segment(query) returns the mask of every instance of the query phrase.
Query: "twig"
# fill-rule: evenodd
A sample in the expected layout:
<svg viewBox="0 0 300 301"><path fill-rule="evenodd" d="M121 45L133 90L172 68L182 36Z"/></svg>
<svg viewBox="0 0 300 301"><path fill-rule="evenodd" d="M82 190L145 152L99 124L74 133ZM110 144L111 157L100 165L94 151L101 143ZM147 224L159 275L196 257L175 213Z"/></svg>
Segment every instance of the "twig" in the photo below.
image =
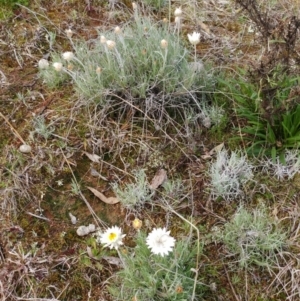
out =
<svg viewBox="0 0 300 301"><path fill-rule="evenodd" d="M24 144L26 144L26 143L20 135L15 129L4 115L0 112L0 116L3 118L10 128L16 137Z"/></svg>
<svg viewBox="0 0 300 301"><path fill-rule="evenodd" d="M50 222L50 220L48 218L34 214L30 212L26 212L26 214L27 214L34 217L44 220Z"/></svg>
<svg viewBox="0 0 300 301"><path fill-rule="evenodd" d="M237 301L241 301L239 297L236 293L234 288L232 284L228 273L225 267L224 268L226 275L227 278L232 291L234 296Z"/></svg>

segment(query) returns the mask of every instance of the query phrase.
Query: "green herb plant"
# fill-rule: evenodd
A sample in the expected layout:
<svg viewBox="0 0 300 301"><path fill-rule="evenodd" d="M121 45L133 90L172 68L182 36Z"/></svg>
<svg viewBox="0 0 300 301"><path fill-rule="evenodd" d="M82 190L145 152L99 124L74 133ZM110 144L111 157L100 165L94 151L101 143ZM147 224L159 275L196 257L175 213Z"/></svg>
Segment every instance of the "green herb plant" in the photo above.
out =
<svg viewBox="0 0 300 301"><path fill-rule="evenodd" d="M252 265L260 266L269 268L276 264L276 257L287 245L287 234L280 226L280 222L270 215L266 208L262 206L255 209L248 210L242 207L239 208L230 221L225 224L220 236L221 241L225 244L228 254L237 256L239 265L246 268Z"/></svg>
<svg viewBox="0 0 300 301"><path fill-rule="evenodd" d="M18 4L25 6L27 6L29 5L29 1L27 0L0 0L0 19L4 19L8 18L13 14L13 10L17 7Z"/></svg>
<svg viewBox="0 0 300 301"><path fill-rule="evenodd" d="M238 129L240 133L239 138L234 138L243 140L248 153L255 156L267 155L275 159L278 154L283 158L284 151L287 149L298 148L300 145L300 105L298 104L299 98L296 93L298 78L279 73L279 71L273 74L273 78L269 78L269 88L265 89L256 84L251 82L246 77L242 76L237 79L226 81L222 79L220 81L225 91L231 96L234 103L235 112L239 121L239 125Z"/></svg>
<svg viewBox="0 0 300 301"><path fill-rule="evenodd" d="M144 207L147 203L150 204L152 193L149 187L149 183L148 183L145 171L142 169L134 172L135 182L126 184L122 187L117 183L112 184L113 190L117 197L120 201L123 207L132 212L140 212Z"/></svg>
<svg viewBox="0 0 300 301"><path fill-rule="evenodd" d="M146 235L142 232L138 232L136 240L136 246L132 249L127 249L122 252L122 259L124 263L123 269L116 273L109 287L109 291L115 300L155 300L159 301L184 300L189 300L193 294L194 287L195 265L195 260L197 252L197 245L191 237L183 237L175 243L175 247L172 253L164 257L157 255L152 255L145 242ZM195 296L199 301L207 288L201 281L201 279L197 279L196 291Z"/></svg>

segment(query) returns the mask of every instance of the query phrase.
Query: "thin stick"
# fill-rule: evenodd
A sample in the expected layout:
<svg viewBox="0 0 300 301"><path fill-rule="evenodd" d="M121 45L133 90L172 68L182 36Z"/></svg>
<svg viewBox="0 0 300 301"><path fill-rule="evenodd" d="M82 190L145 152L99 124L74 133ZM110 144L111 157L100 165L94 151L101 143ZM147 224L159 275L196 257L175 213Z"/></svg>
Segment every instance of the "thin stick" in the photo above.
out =
<svg viewBox="0 0 300 301"><path fill-rule="evenodd" d="M237 301L240 301L240 299L237 294L231 282L227 269L224 267L224 272L225 270L226 276L227 278L232 291L234 296Z"/></svg>
<svg viewBox="0 0 300 301"><path fill-rule="evenodd" d="M48 218L34 214L30 212L27 212L25 213L29 215L37 218L40 219L50 222L50 220Z"/></svg>
<svg viewBox="0 0 300 301"><path fill-rule="evenodd" d="M4 115L0 112L0 116L3 118L10 128L16 137L24 144L26 144L26 143L20 135L15 129Z"/></svg>

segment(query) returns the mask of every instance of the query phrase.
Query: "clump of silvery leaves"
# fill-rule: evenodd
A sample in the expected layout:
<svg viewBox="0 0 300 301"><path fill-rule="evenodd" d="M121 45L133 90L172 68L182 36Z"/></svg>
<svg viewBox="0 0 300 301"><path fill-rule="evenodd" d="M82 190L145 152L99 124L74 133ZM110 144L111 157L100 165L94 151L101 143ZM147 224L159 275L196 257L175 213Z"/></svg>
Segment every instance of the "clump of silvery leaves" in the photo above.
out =
<svg viewBox="0 0 300 301"><path fill-rule="evenodd" d="M145 171L142 169L134 172L135 180L134 182L125 184L126 185L122 186L117 183L112 184L113 190L123 207L130 211L138 212L144 208L145 204L150 202L152 194L151 190L150 190Z"/></svg>
<svg viewBox="0 0 300 301"><path fill-rule="evenodd" d="M241 267L247 267L251 265L256 265L264 267L271 267L277 261L276 258L280 252L287 246L287 236L286 231L280 226L280 221L269 213L264 206L260 206L255 209L247 210L246 208L240 207L233 216L231 220L224 225L224 229L216 234L225 245L226 249L230 256L236 256L238 257L237 261Z"/></svg>
<svg viewBox="0 0 300 301"><path fill-rule="evenodd" d="M211 183L210 185L212 198L215 199L221 197L228 201L236 198L244 196L243 188L245 184L253 178L253 165L248 161L247 157L238 152L232 151L230 155L227 150L222 150L217 153L216 159L211 165L209 169L209 175L211 179Z"/></svg>
<svg viewBox="0 0 300 301"><path fill-rule="evenodd" d="M109 30L99 30L99 36L95 39L88 41L72 41L74 57L52 53L50 65L40 69L40 75L46 84L51 86L60 84L66 79L65 74L72 81L82 101L86 103L95 103L108 110L115 111L115 105L119 110L136 108L151 117L164 116L168 110L184 110L187 106L199 109L199 103L205 100L204 94L212 89L212 77L205 68L195 71L191 66L191 52L165 22L155 23L150 17L140 16L139 10L135 8L132 20L122 27L118 26Z"/></svg>
<svg viewBox="0 0 300 301"><path fill-rule="evenodd" d="M263 172L270 174L278 179L278 180L291 179L300 171L300 157L298 148L293 150L286 150L283 156L277 156L275 159L271 158L265 158L261 161L262 167Z"/></svg>

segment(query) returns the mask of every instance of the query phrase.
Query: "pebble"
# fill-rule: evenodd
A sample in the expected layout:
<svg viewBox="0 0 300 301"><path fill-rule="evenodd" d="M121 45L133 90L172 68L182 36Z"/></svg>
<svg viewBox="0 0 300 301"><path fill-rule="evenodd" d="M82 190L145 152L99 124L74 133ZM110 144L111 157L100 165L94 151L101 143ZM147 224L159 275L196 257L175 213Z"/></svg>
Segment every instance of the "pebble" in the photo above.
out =
<svg viewBox="0 0 300 301"><path fill-rule="evenodd" d="M95 225L91 224L88 225L90 226L81 226L77 228L76 232L78 236L84 236L89 234L90 233L95 231L96 229Z"/></svg>
<svg viewBox="0 0 300 301"><path fill-rule="evenodd" d="M22 153L30 153L32 149L30 145L23 144L23 146L22 144L19 148L19 151Z"/></svg>

